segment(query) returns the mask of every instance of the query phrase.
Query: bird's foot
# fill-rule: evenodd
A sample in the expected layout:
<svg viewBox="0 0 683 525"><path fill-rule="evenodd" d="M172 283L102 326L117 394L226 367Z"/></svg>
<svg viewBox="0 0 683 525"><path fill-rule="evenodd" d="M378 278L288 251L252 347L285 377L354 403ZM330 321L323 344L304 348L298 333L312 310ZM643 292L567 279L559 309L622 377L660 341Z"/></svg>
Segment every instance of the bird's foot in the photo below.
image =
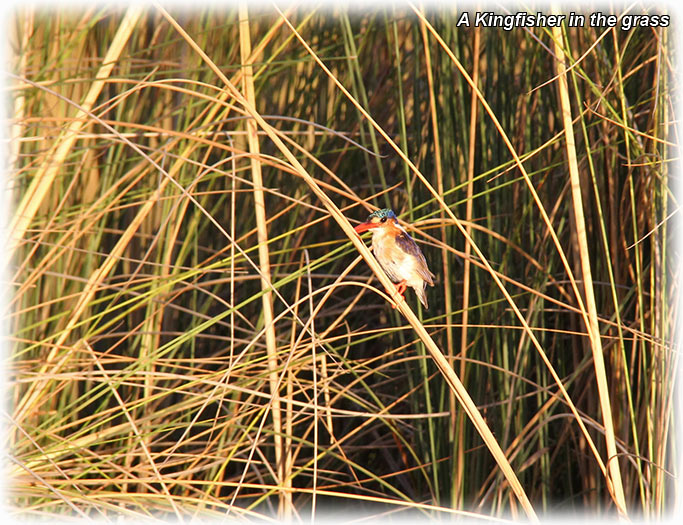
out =
<svg viewBox="0 0 683 525"><path fill-rule="evenodd" d="M399 295L401 299L405 301L404 295L403 295L407 287L406 281L404 280L394 286L396 286L396 290ZM397 308L397 303L394 303L392 306L393 310Z"/></svg>

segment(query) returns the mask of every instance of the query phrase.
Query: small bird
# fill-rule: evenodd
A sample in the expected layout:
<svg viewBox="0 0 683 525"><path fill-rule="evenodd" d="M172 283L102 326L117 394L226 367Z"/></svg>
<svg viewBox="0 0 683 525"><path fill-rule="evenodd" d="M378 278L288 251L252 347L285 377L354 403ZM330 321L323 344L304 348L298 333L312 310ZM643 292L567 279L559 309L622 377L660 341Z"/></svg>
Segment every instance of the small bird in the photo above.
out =
<svg viewBox="0 0 683 525"><path fill-rule="evenodd" d="M370 214L366 221L356 226L355 231L359 234L372 229L372 250L377 260L387 275L396 285L397 290L400 296L405 299L403 295L407 287L412 287L426 310L429 307L425 290L427 284L434 286L433 278L436 277L429 270L424 256L416 243L399 223L396 214L390 209L381 209Z"/></svg>

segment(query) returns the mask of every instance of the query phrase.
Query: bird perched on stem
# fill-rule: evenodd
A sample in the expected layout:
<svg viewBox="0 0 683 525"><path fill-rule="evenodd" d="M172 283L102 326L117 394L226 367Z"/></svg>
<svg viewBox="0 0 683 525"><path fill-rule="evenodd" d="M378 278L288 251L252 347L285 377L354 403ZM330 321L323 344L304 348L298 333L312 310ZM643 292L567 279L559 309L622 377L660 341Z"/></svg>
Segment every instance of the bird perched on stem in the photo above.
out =
<svg viewBox="0 0 683 525"><path fill-rule="evenodd" d="M370 214L366 221L356 226L355 231L359 234L372 229L372 250L377 260L387 275L396 285L397 290L401 298L405 299L403 295L407 287L413 288L424 307L428 310L428 303L425 290L427 284L434 286L433 278L436 277L429 270L424 256L416 243L399 223L396 214L390 209L381 209Z"/></svg>

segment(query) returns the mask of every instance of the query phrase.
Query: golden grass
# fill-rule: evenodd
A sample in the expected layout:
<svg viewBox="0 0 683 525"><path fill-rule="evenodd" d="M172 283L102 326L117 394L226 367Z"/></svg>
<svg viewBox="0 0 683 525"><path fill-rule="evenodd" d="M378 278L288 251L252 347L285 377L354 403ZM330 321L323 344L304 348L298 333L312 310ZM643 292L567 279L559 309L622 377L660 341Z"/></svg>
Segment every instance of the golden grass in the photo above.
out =
<svg viewBox="0 0 683 525"><path fill-rule="evenodd" d="M676 499L673 395L675 390L678 271L670 229L678 200L668 174L675 152L671 46L666 29L603 30L585 27L510 31L456 27L456 13L410 4L361 12L250 8L243 1L231 8L178 12L166 7L73 13L18 10L15 16L11 177L13 197L9 302L9 493L14 516L151 520L209 518L300 522L326 515L331 508L366 520L392 515L534 521L558 511L594 516L663 517ZM352 225L370 210L391 205L420 244L437 279L427 312L402 299Z"/></svg>

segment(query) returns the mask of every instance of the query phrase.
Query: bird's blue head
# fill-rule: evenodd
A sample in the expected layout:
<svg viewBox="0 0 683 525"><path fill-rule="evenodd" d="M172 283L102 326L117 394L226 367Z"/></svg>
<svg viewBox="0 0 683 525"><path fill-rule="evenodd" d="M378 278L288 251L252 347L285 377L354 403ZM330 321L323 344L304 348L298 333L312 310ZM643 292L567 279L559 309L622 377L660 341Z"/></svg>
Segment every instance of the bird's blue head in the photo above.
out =
<svg viewBox="0 0 683 525"><path fill-rule="evenodd" d="M365 222L355 227L356 232L361 233L367 230L381 227L388 223L392 223L397 221L397 217L391 209L387 208L383 209L380 209L370 214Z"/></svg>
<svg viewBox="0 0 683 525"><path fill-rule="evenodd" d="M398 219L392 209L386 208L384 209L380 209L370 214L366 222L384 222L389 219Z"/></svg>

